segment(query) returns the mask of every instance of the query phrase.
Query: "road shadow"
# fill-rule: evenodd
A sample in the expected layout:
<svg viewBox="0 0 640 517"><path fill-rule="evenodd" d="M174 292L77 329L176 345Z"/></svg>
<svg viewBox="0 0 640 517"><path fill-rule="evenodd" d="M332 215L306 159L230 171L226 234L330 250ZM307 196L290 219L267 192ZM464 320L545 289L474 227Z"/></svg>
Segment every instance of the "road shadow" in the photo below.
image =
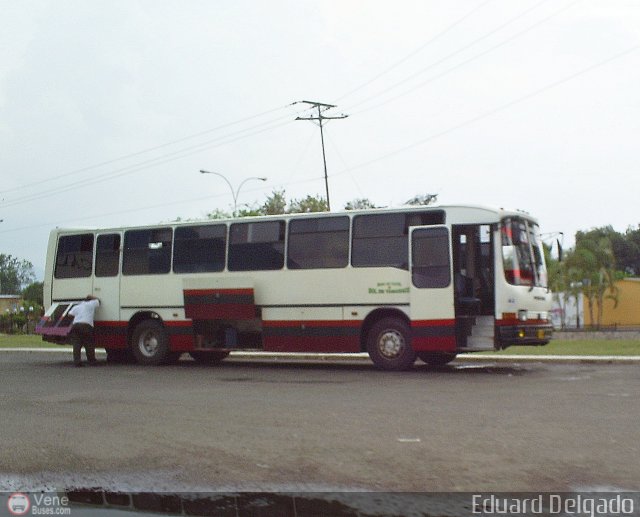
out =
<svg viewBox="0 0 640 517"><path fill-rule="evenodd" d="M14 363L24 367L30 365L50 369L76 370L80 372L93 372L143 370L149 369L169 371L173 369L185 371L238 372L242 370L297 371L327 371L374 372L379 375L427 375L464 376L483 375L506 376L521 376L541 369L544 365L537 363L524 365L516 362L511 363L457 362L442 366L430 366L418 360L410 369L403 371L386 371L378 369L370 362L360 359L340 359L308 360L283 358L273 359L262 358L258 359L235 358L231 357L217 364L203 364L190 359L186 353L180 361L158 366L149 366L132 363L123 363L109 362L104 358L99 359L97 365L90 366L83 362L84 367L77 369L68 357L36 357L34 353L29 355Z"/></svg>

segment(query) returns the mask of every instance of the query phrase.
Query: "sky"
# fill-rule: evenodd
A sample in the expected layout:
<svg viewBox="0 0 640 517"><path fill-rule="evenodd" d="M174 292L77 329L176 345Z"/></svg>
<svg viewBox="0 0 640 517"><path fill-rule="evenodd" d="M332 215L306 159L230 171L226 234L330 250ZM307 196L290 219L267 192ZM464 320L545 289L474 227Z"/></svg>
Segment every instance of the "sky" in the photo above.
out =
<svg viewBox="0 0 640 517"><path fill-rule="evenodd" d="M49 231L56 227L113 227L202 218L214 209L233 210L232 190L238 189L238 206L261 204L273 190L285 190L288 199L325 194L320 129L311 121L295 120L315 114L303 100L336 105L322 115L347 118L325 121L325 145L332 210L340 210L353 198L368 198L379 206L399 206L417 194L436 193L440 205L473 204L526 210L538 218L544 233L564 232L564 247L572 246L574 232L608 224L620 231L640 223L640 3L636 0L362 0L179 1L175 0L0 0L0 252L31 261L41 279ZM218 172L220 176L199 174L202 169Z"/></svg>

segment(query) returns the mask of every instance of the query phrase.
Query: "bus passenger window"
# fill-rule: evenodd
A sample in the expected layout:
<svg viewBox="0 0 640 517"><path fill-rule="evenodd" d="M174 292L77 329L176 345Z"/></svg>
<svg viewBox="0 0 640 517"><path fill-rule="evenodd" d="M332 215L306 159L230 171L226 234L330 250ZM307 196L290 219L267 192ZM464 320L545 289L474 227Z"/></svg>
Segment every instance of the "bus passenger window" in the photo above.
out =
<svg viewBox="0 0 640 517"><path fill-rule="evenodd" d="M129 275L160 274L169 273L170 269L172 248L172 228L159 228L157 229L129 230L125 234L123 260L123 275Z"/></svg>
<svg viewBox="0 0 640 517"><path fill-rule="evenodd" d="M320 217L292 220L289 224L289 233L287 263L288 269L310 269L333 268L344 268L348 265L349 242L349 217Z"/></svg>
<svg viewBox="0 0 640 517"><path fill-rule="evenodd" d="M230 228L229 243L228 269L232 271L275 270L284 268L284 253L285 221L269 221L265 222L239 223L232 224Z"/></svg>
<svg viewBox="0 0 640 517"><path fill-rule="evenodd" d="M94 238L93 234L80 234L78 235L60 236L58 243L58 247L56 256L55 277L60 279L69 278L91 277L93 265L93 250Z"/></svg>
<svg viewBox="0 0 640 517"><path fill-rule="evenodd" d="M393 213L389 214L378 214L355 216L353 225L352 262L353 267L378 267L387 266L408 269L408 259L407 236L405 229L406 214L400 213Z"/></svg>
<svg viewBox="0 0 640 517"><path fill-rule="evenodd" d="M226 232L226 225L221 224L213 225L189 226L175 228L175 244L173 266L174 272L179 273L212 272L218 272L224 270L225 264Z"/></svg>
<svg viewBox="0 0 640 517"><path fill-rule="evenodd" d="M408 239L409 227L445 224L445 214L443 210L427 210L421 211L402 213L374 214L355 216L353 224L352 251L352 266L357 267L394 267L408 270Z"/></svg>

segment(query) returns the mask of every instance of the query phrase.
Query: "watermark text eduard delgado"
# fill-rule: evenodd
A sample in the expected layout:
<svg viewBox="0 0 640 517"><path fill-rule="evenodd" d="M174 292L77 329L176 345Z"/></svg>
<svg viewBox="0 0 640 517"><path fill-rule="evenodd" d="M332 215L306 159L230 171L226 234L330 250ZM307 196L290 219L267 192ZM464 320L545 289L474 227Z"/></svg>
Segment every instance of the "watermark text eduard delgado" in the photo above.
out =
<svg viewBox="0 0 640 517"><path fill-rule="evenodd" d="M568 494L531 494L520 498L513 495L484 495L476 494L472 495L472 514L477 515L521 515L526 516L540 514L585 517L614 516L634 515L636 501L621 494L610 493L604 494Z"/></svg>

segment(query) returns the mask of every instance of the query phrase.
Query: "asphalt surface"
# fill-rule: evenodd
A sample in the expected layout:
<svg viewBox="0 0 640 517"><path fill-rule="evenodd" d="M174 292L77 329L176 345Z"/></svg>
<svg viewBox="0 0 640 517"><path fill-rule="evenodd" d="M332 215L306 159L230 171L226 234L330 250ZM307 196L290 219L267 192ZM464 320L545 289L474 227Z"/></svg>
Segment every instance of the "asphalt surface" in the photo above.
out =
<svg viewBox="0 0 640 517"><path fill-rule="evenodd" d="M101 363L98 367L73 368L70 353L4 352L0 354L0 438L0 486L6 490L98 487L115 490L216 490L275 491L290 490L477 491L566 491L601 489L640 490L640 444L638 432L640 417L640 374L637 364L599 364L510 361L460 361L435 370L419 364L410 372L381 372L365 361L297 361L236 358L209 368L184 359L179 365L155 368Z"/></svg>

